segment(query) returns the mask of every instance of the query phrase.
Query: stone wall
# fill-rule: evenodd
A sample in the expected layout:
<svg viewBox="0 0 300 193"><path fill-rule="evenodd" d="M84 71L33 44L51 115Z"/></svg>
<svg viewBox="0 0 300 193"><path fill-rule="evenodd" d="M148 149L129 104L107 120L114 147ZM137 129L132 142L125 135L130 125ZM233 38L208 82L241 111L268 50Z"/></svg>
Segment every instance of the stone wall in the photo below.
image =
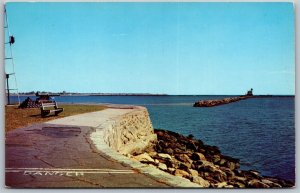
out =
<svg viewBox="0 0 300 193"><path fill-rule="evenodd" d="M142 153L144 149L145 149L152 145L156 142L157 138L156 133L155 135L150 118L147 109L143 107L139 107L135 106L130 108L133 110L126 113L112 118L111 119L104 128L106 129L103 132L104 140L108 146L122 154L129 154Z"/></svg>

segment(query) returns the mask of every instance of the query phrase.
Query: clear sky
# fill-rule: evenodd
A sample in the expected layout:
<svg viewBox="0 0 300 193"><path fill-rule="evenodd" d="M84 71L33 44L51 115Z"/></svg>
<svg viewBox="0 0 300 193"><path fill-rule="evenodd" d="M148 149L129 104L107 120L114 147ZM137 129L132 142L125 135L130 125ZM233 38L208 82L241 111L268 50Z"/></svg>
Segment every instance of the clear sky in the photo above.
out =
<svg viewBox="0 0 300 193"><path fill-rule="evenodd" d="M294 9L292 3L7 3L7 9L10 31L16 37L16 42L13 47L16 74L20 92L34 91L71 92L135 93L196 94L244 94L248 89L253 88L255 94L295 94L295 52Z"/></svg>

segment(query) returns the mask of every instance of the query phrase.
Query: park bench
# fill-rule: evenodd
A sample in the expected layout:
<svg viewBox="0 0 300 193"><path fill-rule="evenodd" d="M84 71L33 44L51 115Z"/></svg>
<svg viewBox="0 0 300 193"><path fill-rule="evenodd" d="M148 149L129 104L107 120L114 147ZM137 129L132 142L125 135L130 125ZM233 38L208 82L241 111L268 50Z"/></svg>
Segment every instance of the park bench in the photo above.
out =
<svg viewBox="0 0 300 193"><path fill-rule="evenodd" d="M63 108L58 108L57 104L54 100L52 103L52 101L50 102L45 102L47 103L42 102L41 105L41 116L44 117L49 114L52 113L56 114L54 115L56 116L64 110Z"/></svg>

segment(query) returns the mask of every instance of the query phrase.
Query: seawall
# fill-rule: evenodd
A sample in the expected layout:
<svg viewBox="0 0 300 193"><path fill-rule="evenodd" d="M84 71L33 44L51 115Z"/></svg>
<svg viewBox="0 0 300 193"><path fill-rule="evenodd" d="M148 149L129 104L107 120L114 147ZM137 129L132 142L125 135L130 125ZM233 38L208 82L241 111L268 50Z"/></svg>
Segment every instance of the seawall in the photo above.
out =
<svg viewBox="0 0 300 193"><path fill-rule="evenodd" d="M101 126L105 127L103 134L104 140L108 146L122 154L129 154L142 153L144 149L145 149L152 145L156 142L157 138L154 132L147 109L143 107L137 106L132 106L130 111L126 113L115 117L111 121L105 122L107 123Z"/></svg>

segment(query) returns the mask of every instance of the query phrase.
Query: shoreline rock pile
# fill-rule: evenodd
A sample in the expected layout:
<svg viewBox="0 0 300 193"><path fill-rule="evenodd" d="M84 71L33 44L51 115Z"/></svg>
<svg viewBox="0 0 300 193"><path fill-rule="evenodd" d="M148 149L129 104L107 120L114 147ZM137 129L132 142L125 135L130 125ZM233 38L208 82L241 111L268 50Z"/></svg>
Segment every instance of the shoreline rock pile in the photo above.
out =
<svg viewBox="0 0 300 193"><path fill-rule="evenodd" d="M242 100L249 99L247 98L252 98L252 96L245 96L247 95L243 96L235 97L220 99L216 100L201 100L194 103L193 107L211 107L215 106L222 105L230 103L235 102Z"/></svg>
<svg viewBox="0 0 300 193"><path fill-rule="evenodd" d="M142 163L154 166L161 170L176 176L180 176L200 185L205 188L271 188L294 187L294 183L289 181L276 178L263 176L257 171L252 170L246 171L239 169L240 165L239 160L228 156L222 155L218 147L206 145L200 140L193 139L193 136L186 137L175 132L164 130L155 130L158 139L156 145L148 149L144 153L136 155L127 155L131 158L139 161Z"/></svg>

